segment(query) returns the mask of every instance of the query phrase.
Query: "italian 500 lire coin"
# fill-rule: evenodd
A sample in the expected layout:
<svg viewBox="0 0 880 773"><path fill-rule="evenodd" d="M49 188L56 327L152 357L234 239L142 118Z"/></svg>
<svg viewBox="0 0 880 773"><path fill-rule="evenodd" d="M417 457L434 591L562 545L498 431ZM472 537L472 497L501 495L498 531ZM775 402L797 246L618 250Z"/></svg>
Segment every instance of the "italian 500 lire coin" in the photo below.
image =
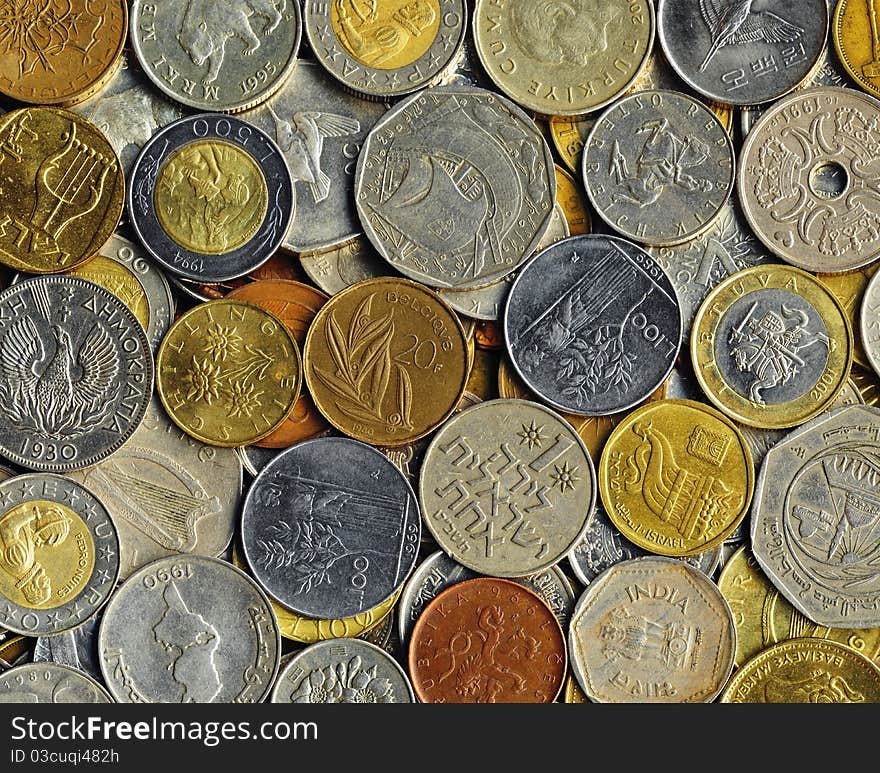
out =
<svg viewBox="0 0 880 773"><path fill-rule="evenodd" d="M103 686L93 678L74 668L54 663L41 662L37 663L24 663L9 670L0 675L0 703L40 703L63 704L72 703L81 704L114 702Z"/></svg>

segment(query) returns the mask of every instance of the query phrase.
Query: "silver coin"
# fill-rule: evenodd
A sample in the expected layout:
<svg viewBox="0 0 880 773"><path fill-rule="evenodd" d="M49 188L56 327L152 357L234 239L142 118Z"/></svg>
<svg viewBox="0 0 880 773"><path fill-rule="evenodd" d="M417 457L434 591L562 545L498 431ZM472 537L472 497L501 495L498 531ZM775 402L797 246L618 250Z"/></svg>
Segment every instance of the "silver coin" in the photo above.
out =
<svg viewBox="0 0 880 773"><path fill-rule="evenodd" d="M328 640L313 644L296 653L279 676L271 696L271 702L315 704L338 703L416 703L409 679L399 664L381 648L362 640L349 638Z"/></svg>
<svg viewBox="0 0 880 773"><path fill-rule="evenodd" d="M285 157L297 192L297 215L291 224L281 246L297 253L321 252L351 241L362 232L352 196L357 156L369 131L386 110L384 104L359 99L340 89L318 64L302 61L291 76L269 101L244 113L241 117L260 128L275 140Z"/></svg>
<svg viewBox="0 0 880 773"><path fill-rule="evenodd" d="M357 210L366 234L381 255L406 276L434 287L465 289L488 285L511 273L531 255L549 225L555 204L556 178L550 148L532 119L507 98L479 88L460 86L428 88L393 107L373 128L359 155L355 183Z"/></svg>
<svg viewBox="0 0 880 773"><path fill-rule="evenodd" d="M200 556L174 556L158 560L138 570L121 585L105 609L99 632L99 658L106 685L118 702L201 703L253 703L262 701L268 694L277 673L280 655L280 633L270 604L260 587L242 571L219 559Z"/></svg>
<svg viewBox="0 0 880 773"><path fill-rule="evenodd" d="M236 447L235 451L239 458L246 472L255 477L259 472L279 455L284 452L282 450L265 448L251 445Z"/></svg>
<svg viewBox="0 0 880 773"><path fill-rule="evenodd" d="M542 400L560 410L577 415L608 415L629 409L646 399L667 378L676 360L682 337L681 313L675 290L665 272L638 246L618 237L592 234L565 239L540 253L523 268L510 291L504 317L504 333L508 355L521 378Z"/></svg>
<svg viewBox="0 0 880 773"><path fill-rule="evenodd" d="M0 703L15 703L30 704L35 703L68 704L114 703L113 699L99 683L85 674L73 668L54 663L27 663L15 667L0 674Z"/></svg>
<svg viewBox="0 0 880 773"><path fill-rule="evenodd" d="M825 48L829 24L829 16L826 0L767 0L759 4L752 0L658 0L658 35L664 52L671 65L690 87L712 100L735 106L752 106L776 100L799 86L812 72Z"/></svg>
<svg viewBox="0 0 880 773"><path fill-rule="evenodd" d="M140 241L158 264L180 276L202 282L219 282L243 276L266 262L280 247L294 214L294 190L286 161L276 143L261 130L240 118L218 114L202 114L184 117L157 132L141 151L130 174L127 201L132 225Z"/></svg>
<svg viewBox="0 0 880 773"><path fill-rule="evenodd" d="M115 588L119 572L119 540L114 525L102 503L85 487L62 476L44 473L22 475L0 482L0 542L3 548L0 563L0 622L6 629L29 636L51 635L79 626L105 604Z"/></svg>
<svg viewBox="0 0 880 773"><path fill-rule="evenodd" d="M412 489L398 469L380 451L352 439L327 437L302 442L284 451L260 472L246 495L241 521L243 555L253 575L272 597L296 614L325 620L350 617L378 606L402 586L415 564L421 531L419 507Z"/></svg>
<svg viewBox="0 0 880 773"><path fill-rule="evenodd" d="M466 34L459 52L450 65L440 77L437 85L470 86L493 90L495 87L485 70L478 56L472 36Z"/></svg>
<svg viewBox="0 0 880 773"><path fill-rule="evenodd" d="M281 86L296 65L302 30L299 4L294 0L229 0L219 3L208 0L163 0L159 2L132 0L130 28L131 44L144 71L157 88L178 102L196 109L212 111L239 111L265 100Z"/></svg>
<svg viewBox="0 0 880 773"><path fill-rule="evenodd" d="M876 374L880 374L880 280L876 277L880 276L879 271L869 282L864 292L858 314L859 328L863 346L868 360Z"/></svg>
<svg viewBox="0 0 880 773"><path fill-rule="evenodd" d="M103 680L98 659L98 632L99 614L79 626L63 633L37 637L32 658L35 663L51 662L77 669L98 681Z"/></svg>
<svg viewBox="0 0 880 773"><path fill-rule="evenodd" d="M151 348L142 326L118 297L88 280L56 274L27 279L0 292L0 454L18 465L35 470L62 472L92 465L112 454L134 433L143 418L152 393L154 370Z"/></svg>
<svg viewBox="0 0 880 773"><path fill-rule="evenodd" d="M399 275L384 259L382 259L365 237L359 237L348 243L325 252L309 255L299 255L300 263L307 276L323 291L331 296L358 282L378 277Z"/></svg>

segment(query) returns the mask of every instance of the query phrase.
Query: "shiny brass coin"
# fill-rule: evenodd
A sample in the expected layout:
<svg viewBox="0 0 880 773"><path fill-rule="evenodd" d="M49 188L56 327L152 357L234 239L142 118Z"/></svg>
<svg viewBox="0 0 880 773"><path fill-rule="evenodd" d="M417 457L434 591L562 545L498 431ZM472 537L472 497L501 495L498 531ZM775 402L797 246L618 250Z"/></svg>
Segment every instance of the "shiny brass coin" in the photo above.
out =
<svg viewBox="0 0 880 773"><path fill-rule="evenodd" d="M599 490L603 506L614 524L627 539L645 550L673 557L696 555L721 545L740 523L748 511L754 488L754 463L746 440L732 421L712 407L690 400L666 399L645 405L627 415L616 427L606 442L599 465Z"/></svg>
<svg viewBox="0 0 880 773"><path fill-rule="evenodd" d="M465 389L469 371L466 334L456 314L436 293L413 281L394 278L379 278L360 282L332 297L316 316L306 338L304 353L306 383L317 407L333 426L353 438L376 445L399 446L420 438L439 426L456 408Z"/></svg>
<svg viewBox="0 0 880 773"><path fill-rule="evenodd" d="M252 444L276 430L291 413L300 391L302 371L299 349L293 336L274 315L255 305L237 300L223 299L200 304L177 319L164 338L157 354L156 377L158 394L170 418L183 430L204 443L227 447Z"/></svg>
<svg viewBox="0 0 880 773"><path fill-rule="evenodd" d="M87 263L76 269L66 272L67 274L89 280L105 288L122 301L132 312L145 330L149 327L150 311L149 301L143 286L132 271L125 264L102 255L97 255Z"/></svg>
<svg viewBox="0 0 880 773"><path fill-rule="evenodd" d="M817 278L828 287L840 302L846 314L853 336L853 363L865 368L871 368L870 362L866 353L860 332L859 315L865 291L869 281L877 271L878 265L875 263L868 266L848 272L832 274L816 274Z"/></svg>
<svg viewBox="0 0 880 773"><path fill-rule="evenodd" d="M577 683L575 677L569 676L566 681L563 694L564 698L563 702L569 704L575 704L588 703L589 700Z"/></svg>
<svg viewBox="0 0 880 773"><path fill-rule="evenodd" d="M113 233L122 214L125 186L121 164L109 141L95 125L73 113L55 107L32 107L11 111L0 118L0 261L13 269L34 273L62 272L79 266L94 256Z"/></svg>
<svg viewBox="0 0 880 773"><path fill-rule="evenodd" d="M865 91L875 97L880 97L880 9L875 0L839 0L831 24L831 36L839 58L850 77Z"/></svg>
<svg viewBox="0 0 880 773"><path fill-rule="evenodd" d="M706 396L727 415L741 423L762 428L786 428L800 424L828 408L847 381L853 353L853 336L843 308L835 296L823 283L807 272L787 265L757 265L732 274L709 293L696 313L691 334L691 356L697 378Z"/></svg>
<svg viewBox="0 0 880 773"><path fill-rule="evenodd" d="M15 665L19 659L27 655L34 645L35 638L20 636L13 636L0 643L0 672Z"/></svg>
<svg viewBox="0 0 880 773"><path fill-rule="evenodd" d="M572 176L556 163L555 167L557 186L557 202L562 208L569 227L570 236L574 236L592 232L592 222L585 193Z"/></svg>
<svg viewBox="0 0 880 773"><path fill-rule="evenodd" d="M482 400L489 400L498 397L498 367L500 356L498 352L477 347L474 353L473 361L465 392L470 392Z"/></svg>

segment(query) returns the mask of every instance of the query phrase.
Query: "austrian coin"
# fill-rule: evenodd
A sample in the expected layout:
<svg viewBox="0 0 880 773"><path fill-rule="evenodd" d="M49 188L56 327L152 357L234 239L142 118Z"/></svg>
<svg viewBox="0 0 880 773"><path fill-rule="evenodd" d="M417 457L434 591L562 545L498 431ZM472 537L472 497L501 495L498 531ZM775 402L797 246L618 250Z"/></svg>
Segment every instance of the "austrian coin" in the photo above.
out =
<svg viewBox="0 0 880 773"><path fill-rule="evenodd" d="M256 126L238 118L216 114L203 114L183 118L159 130L144 146L132 169L128 192L128 213L136 234L155 261L177 275L202 282L219 282L245 275L267 261L281 245L293 217L294 190L287 164L276 142Z"/></svg>
<svg viewBox="0 0 880 773"><path fill-rule="evenodd" d="M54 663L39 662L22 664L0 674L0 703L35 703L68 704L114 703L112 698L96 680L82 672L71 667Z"/></svg>
<svg viewBox="0 0 880 773"><path fill-rule="evenodd" d="M865 91L875 97L880 97L880 25L878 25L878 9L874 0L838 0L831 24L831 36L834 47L848 75Z"/></svg>
<svg viewBox="0 0 880 773"><path fill-rule="evenodd" d="M429 88L396 105L373 127L358 158L355 185L357 208L365 233L382 256L404 275L434 287L464 289L485 286L513 272L533 253L549 224L555 203L556 179L550 148L532 119L505 97L478 88L458 86Z"/></svg>
<svg viewBox="0 0 880 773"><path fill-rule="evenodd" d="M735 645L735 629L730 607L715 585L704 574L681 562L668 558L653 556L624 561L608 569L591 583L578 602L569 632L569 644L573 670L580 686L590 699L604 703L687 703L710 702L721 692L733 668Z"/></svg>

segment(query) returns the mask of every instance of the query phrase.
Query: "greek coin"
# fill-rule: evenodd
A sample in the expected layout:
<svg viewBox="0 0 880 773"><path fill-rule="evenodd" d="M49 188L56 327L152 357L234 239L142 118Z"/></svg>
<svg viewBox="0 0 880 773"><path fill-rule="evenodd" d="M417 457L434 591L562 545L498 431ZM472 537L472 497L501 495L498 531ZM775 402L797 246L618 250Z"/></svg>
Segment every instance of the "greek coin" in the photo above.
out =
<svg viewBox="0 0 880 773"><path fill-rule="evenodd" d="M582 174L588 197L600 217L620 234L633 240L654 245L675 245L691 240L711 226L727 201L734 184L734 151L730 136L716 116L696 99L676 91L645 91L623 98L607 109L596 122L587 140L582 156Z"/></svg>
<svg viewBox="0 0 880 773"><path fill-rule="evenodd" d="M874 0L840 0L837 4L832 20L831 31L834 47L847 74L866 92L875 97L880 97L880 27L878 23L878 9Z"/></svg>
<svg viewBox="0 0 880 773"><path fill-rule="evenodd" d="M0 17L3 33L3 53L0 57L0 91L7 96L29 103L69 105L83 100L100 90L110 79L118 67L125 42L128 23L128 9L125 0L73 0L65 3L8 2Z"/></svg>
<svg viewBox="0 0 880 773"><path fill-rule="evenodd" d="M720 698L721 703L777 703L784 704L875 703L880 702L880 668L858 652L836 642L807 638L800 638L779 643L754 656L735 673Z"/></svg>
<svg viewBox="0 0 880 773"><path fill-rule="evenodd" d="M416 94L392 108L372 129L358 158L355 186L357 208L365 233L383 258L402 274L431 286L461 289L480 287L501 279L519 267L534 251L549 224L555 203L556 183L551 151L533 120L507 98L475 87L435 87Z"/></svg>
<svg viewBox="0 0 880 773"><path fill-rule="evenodd" d="M691 357L699 384L710 401L737 422L763 428L784 428L800 424L829 407L846 383L852 358L852 334L843 309L831 291L812 275L793 267L782 265L759 265L736 272L715 287L707 296L697 311L691 333Z"/></svg>
<svg viewBox="0 0 880 773"><path fill-rule="evenodd" d="M853 335L853 364L864 368L871 369L871 364L864 346L861 328L861 316L866 289L871 279L877 273L878 264L871 265L843 273L829 274L817 274L817 278L830 289L837 298L845 312Z"/></svg>
<svg viewBox="0 0 880 773"><path fill-rule="evenodd" d="M748 107L776 100L796 88L810 76L825 49L829 22L827 0L770 0L761 4L750 0L659 0L657 11L658 36L663 50L672 67L691 88L710 99L727 105Z"/></svg>
<svg viewBox="0 0 880 773"><path fill-rule="evenodd" d="M59 704L74 703L81 704L100 703L114 703L113 699L96 680L76 669L55 663L24 663L0 674L0 703L42 703Z"/></svg>
<svg viewBox="0 0 880 773"><path fill-rule="evenodd" d="M308 277L314 284L329 296L336 294L356 283L369 279L388 276L394 276L398 274L388 263L378 255L366 237L359 237L344 245L324 252L299 256L301 266Z"/></svg>
<svg viewBox="0 0 880 773"><path fill-rule="evenodd" d="M282 153L271 138L255 126L238 118L213 113L185 117L161 129L145 144L132 169L128 194L128 213L137 236L155 261L179 276L203 282L218 282L243 276L267 261L279 249L293 216L294 194L290 173Z"/></svg>
<svg viewBox="0 0 880 773"><path fill-rule="evenodd" d="M354 616L383 603L402 586L415 564L421 531L419 507L411 487L396 467L379 450L347 438L322 438L301 442L279 455L258 474L245 499L241 523L243 555L253 575L274 599L301 616L329 620Z"/></svg>
<svg viewBox="0 0 880 773"><path fill-rule="evenodd" d="M241 571L219 559L200 556L173 556L152 562L131 575L117 590L104 612L99 632L99 659L106 684L116 701L128 703L257 703L267 697L279 668L280 634L267 598L255 582Z"/></svg>
<svg viewBox="0 0 880 773"><path fill-rule="evenodd" d="M572 668L581 688L591 700L604 703L686 703L711 702L721 691L732 671L735 648L735 629L730 607L715 585L701 572L675 559L652 556L625 561L612 566L593 581L578 601L569 632Z"/></svg>
<svg viewBox="0 0 880 773"><path fill-rule="evenodd" d="M880 373L880 279L876 279L880 274L876 272L865 288L858 314L858 324L853 330L859 330L865 356L875 373Z"/></svg>
<svg viewBox="0 0 880 773"><path fill-rule="evenodd" d="M303 7L304 23L308 40L318 62L345 87L366 98L380 100L403 96L435 83L446 73L461 50L466 28L466 9L463 0L386 0L364 4L356 0L308 0Z"/></svg>
<svg viewBox="0 0 880 773"><path fill-rule="evenodd" d="M638 246L618 237L595 234L576 237L561 241L538 254L521 270L510 291L504 317L504 332L509 358L526 385L545 402L562 411L582 415L602 416L624 411L645 400L669 375L678 353L682 334L682 318L675 291L666 273Z"/></svg>
<svg viewBox="0 0 880 773"><path fill-rule="evenodd" d="M551 610L537 595L511 581L492 577L482 577L459 583L443 591L428 604L413 627L408 654L408 669L416 695L424 703L552 703L563 688L566 670L566 652L565 635Z"/></svg>
<svg viewBox="0 0 880 773"><path fill-rule="evenodd" d="M103 505L92 493L76 482L57 475L43 473L22 475L0 482L0 542L3 548L0 563L0 597L4 605L0 612L0 623L8 630L30 636L50 635L74 628L87 620L105 603L115 587L119 571L119 543L116 529Z"/></svg>
<svg viewBox="0 0 880 773"><path fill-rule="evenodd" d="M829 627L852 628L880 628L877 600L880 589L875 563L880 551L880 526L876 512L880 505L874 482L880 473L880 410L857 404L817 418L795 430L768 452L759 474L752 511L751 532L753 552L765 574L792 605L813 622Z"/></svg>
<svg viewBox="0 0 880 773"><path fill-rule="evenodd" d="M0 200L0 262L16 270L40 274L69 270L84 263L94 256L115 231L123 209L125 186L121 164L104 134L90 122L73 113L53 107L16 109L0 116L0 159L3 163L2 196Z"/></svg>
<svg viewBox="0 0 880 773"><path fill-rule="evenodd" d="M466 387L469 367L467 341L457 315L437 294L419 284L405 279L375 279L361 282L332 297L315 316L306 338L304 353L306 383L317 408L334 427L352 437L375 445L400 446L416 440L439 426L456 408Z"/></svg>
<svg viewBox="0 0 880 773"><path fill-rule="evenodd" d="M418 489L424 520L440 547L461 564L482 574L514 578L544 570L558 562L582 537L595 504L595 472L588 451L571 425L549 408L523 400L493 400L470 407L448 420L435 435L424 458Z"/></svg>
<svg viewBox="0 0 880 773"><path fill-rule="evenodd" d="M61 275L35 277L13 285L0 294L0 454L23 467L57 473L87 467L111 455L136 431L146 411L153 387L153 358L143 328L128 308L112 293L87 280Z"/></svg>
<svg viewBox="0 0 880 773"><path fill-rule="evenodd" d="M279 676L270 698L273 703L321 704L334 703L414 703L415 699L409 679L399 664L379 646L357 639L334 639L313 644L296 653Z"/></svg>
<svg viewBox="0 0 880 773"><path fill-rule="evenodd" d="M557 184L557 205L561 207L564 217L569 229L568 235L575 236L590 233L592 229L592 221L586 196L578 184L570 174L557 164L554 164Z"/></svg>
<svg viewBox="0 0 880 773"><path fill-rule="evenodd" d="M308 329L318 311L328 300L327 296L310 286L294 281L280 280L260 280L248 283L230 293L225 297L252 303L274 314L287 328L301 349L304 345ZM293 409L281 426L255 444L268 448L285 448L299 441L320 435L329 429L305 389L301 390Z"/></svg>
<svg viewBox="0 0 880 773"><path fill-rule="evenodd" d="M541 0L518 0L509 4L492 0L476 0L473 20L476 49L484 68L499 89L522 106L543 115L578 116L604 107L628 90L638 77L650 56L655 34L654 4L648 0L610 0L548 5Z"/></svg>
<svg viewBox="0 0 880 773"><path fill-rule="evenodd" d="M37 638L34 646L33 657L34 663L53 663L74 668L99 681L103 679L98 660L98 625L100 618L99 614L78 626L65 632Z"/></svg>
<svg viewBox="0 0 880 773"><path fill-rule="evenodd" d="M302 365L298 346L293 336L275 315L255 305L238 300L218 300L198 305L177 319L168 332L158 352L156 364L158 394L172 421L194 438L212 445L231 447L256 442L279 428L291 412L298 398L302 379Z"/></svg>
<svg viewBox="0 0 880 773"><path fill-rule="evenodd" d="M748 135L741 151L737 188L746 218L759 239L772 251L788 263L810 271L828 273L852 270L869 264L880 256L880 203L865 192L880 172L880 162L871 147L874 140L871 127L880 119L880 105L876 100L850 88L826 87L809 89L790 95L769 108Z"/></svg>
<svg viewBox="0 0 880 773"><path fill-rule="evenodd" d="M279 89L296 66L302 30L299 4L293 0L230 0L220 4L206 0L164 0L158 3L145 0L131 0L131 43L141 67L156 87L177 102L202 111L240 111L264 101Z"/></svg>

